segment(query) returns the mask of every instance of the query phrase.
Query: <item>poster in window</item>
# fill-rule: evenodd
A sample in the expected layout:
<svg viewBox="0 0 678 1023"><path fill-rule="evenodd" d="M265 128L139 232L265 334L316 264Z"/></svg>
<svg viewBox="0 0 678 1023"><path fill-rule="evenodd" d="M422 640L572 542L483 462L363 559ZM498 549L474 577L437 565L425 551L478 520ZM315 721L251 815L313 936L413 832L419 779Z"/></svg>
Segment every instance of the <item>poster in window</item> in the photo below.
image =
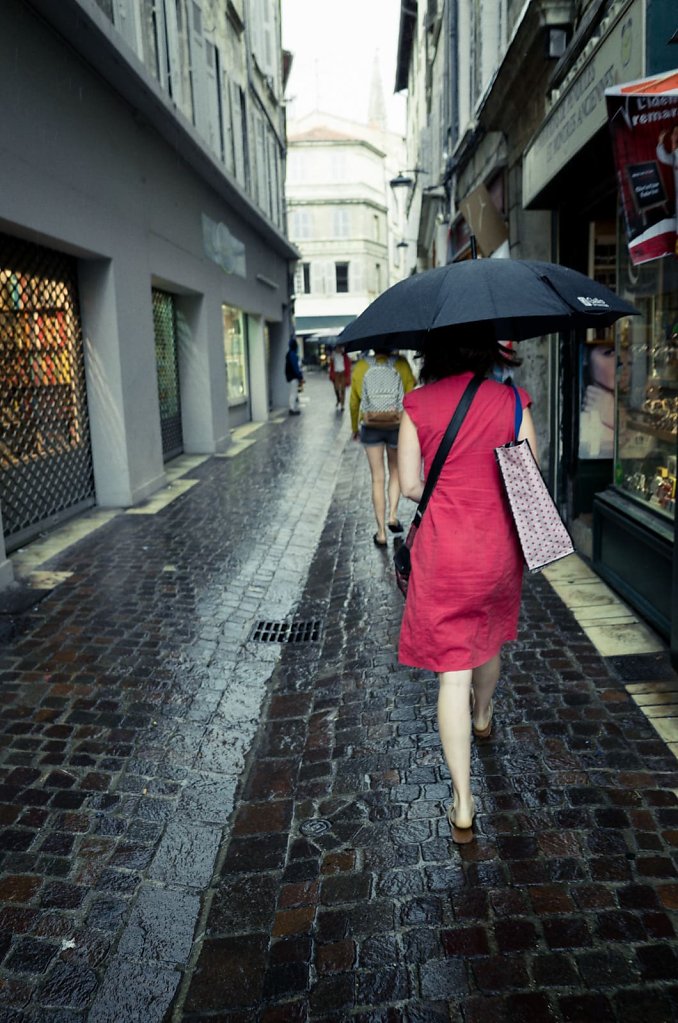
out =
<svg viewBox="0 0 678 1023"><path fill-rule="evenodd" d="M631 261L635 265L677 253L678 137L678 71L616 86L606 90L607 110L619 190L626 228Z"/></svg>
<svg viewBox="0 0 678 1023"><path fill-rule="evenodd" d="M580 391L581 399L579 419L579 458L587 460L613 458L614 445L616 353L614 344L605 339L580 346Z"/></svg>

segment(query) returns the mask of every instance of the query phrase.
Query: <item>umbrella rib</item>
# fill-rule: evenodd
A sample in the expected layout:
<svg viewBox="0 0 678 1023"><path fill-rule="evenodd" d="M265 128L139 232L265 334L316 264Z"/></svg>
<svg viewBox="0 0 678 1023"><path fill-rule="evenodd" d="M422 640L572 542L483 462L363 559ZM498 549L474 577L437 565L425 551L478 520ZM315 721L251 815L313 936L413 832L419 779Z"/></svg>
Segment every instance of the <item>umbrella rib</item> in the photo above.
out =
<svg viewBox="0 0 678 1023"><path fill-rule="evenodd" d="M546 274L538 273L535 270L535 275L547 285L556 296L570 311L569 315L571 316L579 311L567 300L567 298L561 294L550 279Z"/></svg>

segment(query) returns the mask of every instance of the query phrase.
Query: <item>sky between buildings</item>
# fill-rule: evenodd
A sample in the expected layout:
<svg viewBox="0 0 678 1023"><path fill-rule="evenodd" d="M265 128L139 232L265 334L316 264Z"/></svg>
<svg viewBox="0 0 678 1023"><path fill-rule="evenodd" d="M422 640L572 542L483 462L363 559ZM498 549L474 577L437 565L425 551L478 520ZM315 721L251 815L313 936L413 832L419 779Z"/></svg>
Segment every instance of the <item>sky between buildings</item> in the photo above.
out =
<svg viewBox="0 0 678 1023"><path fill-rule="evenodd" d="M405 134L405 94L393 95L395 78L400 9L400 0L282 0L282 29L283 47L293 52L294 60L287 90L289 119L296 119L313 110L320 110L361 122L366 123L373 66L377 54L383 84L388 124L391 130Z"/></svg>

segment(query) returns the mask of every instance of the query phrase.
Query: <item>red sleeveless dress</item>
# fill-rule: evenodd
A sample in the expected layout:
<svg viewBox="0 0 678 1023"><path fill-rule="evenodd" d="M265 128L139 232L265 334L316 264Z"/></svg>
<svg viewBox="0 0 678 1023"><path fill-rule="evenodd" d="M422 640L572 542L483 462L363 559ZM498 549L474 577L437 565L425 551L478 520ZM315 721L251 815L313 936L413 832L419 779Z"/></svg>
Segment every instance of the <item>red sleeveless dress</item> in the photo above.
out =
<svg viewBox="0 0 678 1023"><path fill-rule="evenodd" d="M522 554L495 460L494 448L514 440L515 396L512 388L488 379L481 384L442 469L413 544L411 573L400 634L399 659L403 664L439 672L474 668L497 654L503 643L516 638L523 570ZM416 427L426 475L449 421L473 373L466 372L416 389L405 396L404 407ZM518 387L523 408L532 403L529 393Z"/></svg>

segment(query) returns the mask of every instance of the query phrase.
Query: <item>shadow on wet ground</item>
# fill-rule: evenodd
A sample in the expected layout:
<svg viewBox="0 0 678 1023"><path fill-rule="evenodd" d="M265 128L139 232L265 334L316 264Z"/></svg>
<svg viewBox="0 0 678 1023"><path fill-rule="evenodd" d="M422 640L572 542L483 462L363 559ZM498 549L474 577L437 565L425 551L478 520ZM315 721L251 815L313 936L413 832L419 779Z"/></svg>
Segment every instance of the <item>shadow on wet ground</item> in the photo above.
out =
<svg viewBox="0 0 678 1023"><path fill-rule="evenodd" d="M176 1023L189 1020L395 1023L399 1021L665 1023L678 1015L676 940L678 818L676 761L624 689L629 671L601 658L545 579L526 580L520 640L507 650L493 739L473 749L473 776L479 811L475 844L453 848L443 811L450 794L435 727L436 684L432 674L399 667L394 653L403 600L394 586L389 554L375 549L366 460L334 408L328 381L311 378L304 414L262 427L233 459L210 459L189 472L198 483L155 516L119 516L49 564L74 573L21 619L23 631L0 648L4 748L1 768L0 1023ZM293 621L309 625L290 644L254 640L253 627Z"/></svg>

